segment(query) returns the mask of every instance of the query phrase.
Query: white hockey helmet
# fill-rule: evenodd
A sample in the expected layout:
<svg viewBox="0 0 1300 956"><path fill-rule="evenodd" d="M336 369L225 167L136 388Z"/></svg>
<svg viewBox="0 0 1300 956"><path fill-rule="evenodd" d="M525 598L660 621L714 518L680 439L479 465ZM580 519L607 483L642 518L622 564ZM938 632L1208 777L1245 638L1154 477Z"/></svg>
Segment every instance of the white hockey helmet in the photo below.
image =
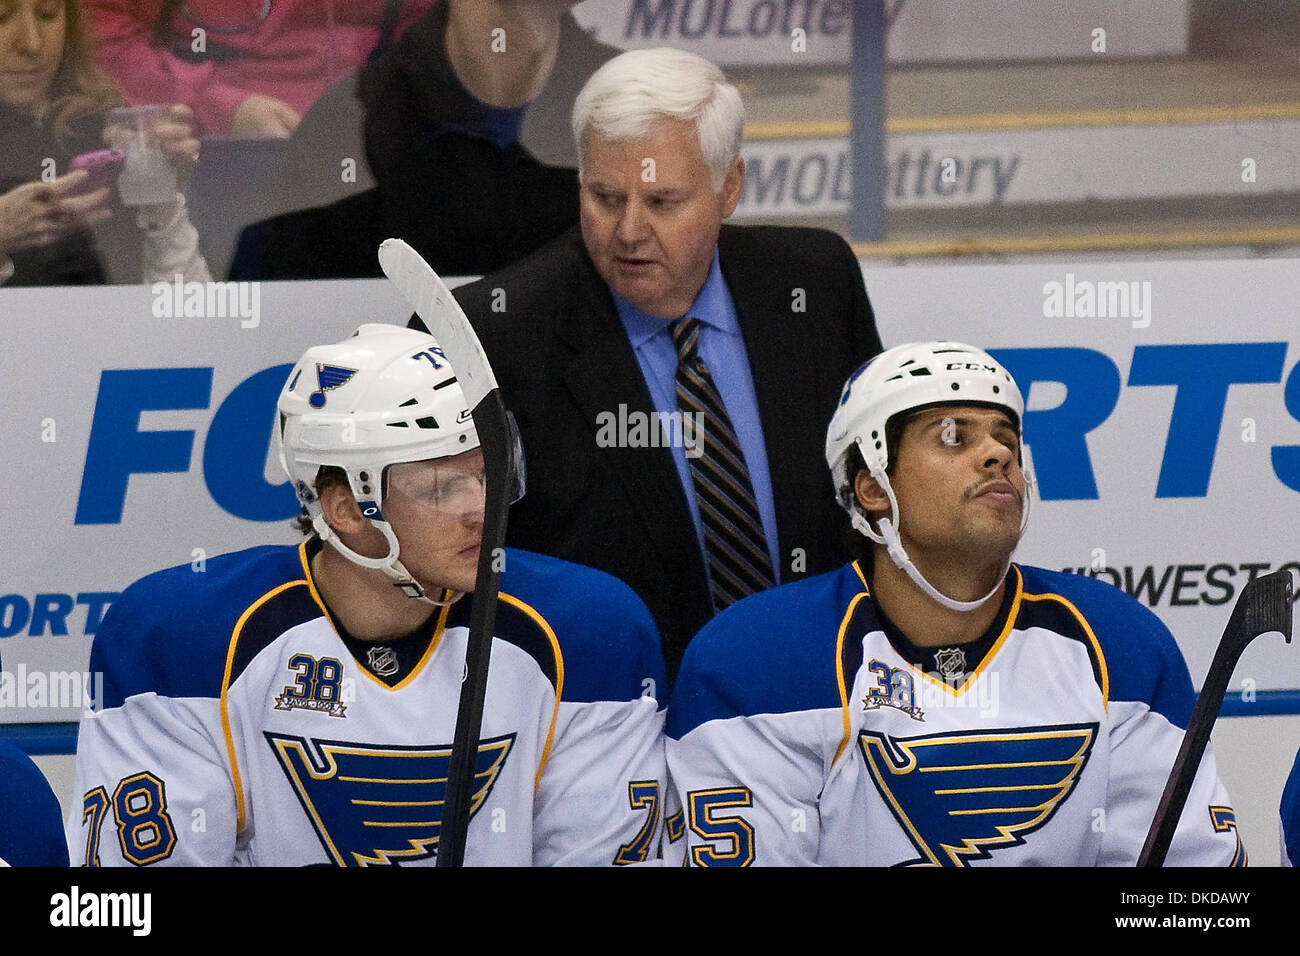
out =
<svg viewBox="0 0 1300 956"><path fill-rule="evenodd" d="M453 369L432 335L397 326L367 323L342 342L309 348L292 370L277 403L280 460L318 534L359 566L382 569L410 596L429 600L398 559L399 544L381 510L389 465L453 456L477 448L479 443L470 411ZM367 558L351 550L338 539L324 519L314 486L321 466L342 468L362 513L382 532L390 546L385 558Z"/></svg>
<svg viewBox="0 0 1300 956"><path fill-rule="evenodd" d="M899 516L897 502L886 472L893 452L887 440L892 419L941 405L970 405L1001 409L1008 414L1021 436L1021 463L1027 486L1020 530L1026 526L1035 482L1027 446L1023 442L1024 399L1016 383L1003 366L983 350L955 341L908 343L884 351L856 370L846 383L828 429L825 452L838 501L849 513L854 527L872 540L885 545L893 561L938 602L956 610L970 610L983 604L998 588L978 601L959 602L940 594L915 570L898 537ZM880 518L878 533L857 502L849 452L856 445L865 464L891 502L891 518Z"/></svg>

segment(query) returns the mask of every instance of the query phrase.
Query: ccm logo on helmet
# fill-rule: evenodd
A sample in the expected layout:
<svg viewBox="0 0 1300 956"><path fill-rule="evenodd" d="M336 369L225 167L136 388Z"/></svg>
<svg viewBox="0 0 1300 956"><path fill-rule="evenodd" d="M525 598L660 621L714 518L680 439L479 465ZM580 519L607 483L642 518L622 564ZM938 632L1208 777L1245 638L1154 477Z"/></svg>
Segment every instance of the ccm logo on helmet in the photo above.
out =
<svg viewBox="0 0 1300 956"><path fill-rule="evenodd" d="M959 370L984 371L995 375L999 370L995 367L980 363L960 362L950 362L945 367L947 371Z"/></svg>

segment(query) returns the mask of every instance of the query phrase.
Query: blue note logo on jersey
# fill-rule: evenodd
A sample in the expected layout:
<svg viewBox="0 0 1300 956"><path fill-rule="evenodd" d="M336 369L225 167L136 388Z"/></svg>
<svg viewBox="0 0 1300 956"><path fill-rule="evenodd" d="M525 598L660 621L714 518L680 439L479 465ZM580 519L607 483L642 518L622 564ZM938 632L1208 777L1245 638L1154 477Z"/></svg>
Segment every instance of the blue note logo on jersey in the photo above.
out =
<svg viewBox="0 0 1300 956"><path fill-rule="evenodd" d="M330 858L338 866L396 865L401 862L436 857L451 753L451 746L408 747L310 739L264 733ZM514 733L479 743L470 809L471 820L490 794L516 738Z"/></svg>
<svg viewBox="0 0 1300 956"><path fill-rule="evenodd" d="M318 383L318 389L310 394L308 401L313 408L320 409L326 404L326 391L345 385L358 370L338 366L316 363L316 372Z"/></svg>
<svg viewBox="0 0 1300 956"><path fill-rule="evenodd" d="M989 850L1023 844L1024 837L1046 823L1073 790L1095 743L1098 725L1094 723L982 731L962 731L899 739L872 731L861 731L858 742L874 784L921 855L901 865L966 866L973 860L990 858Z"/></svg>

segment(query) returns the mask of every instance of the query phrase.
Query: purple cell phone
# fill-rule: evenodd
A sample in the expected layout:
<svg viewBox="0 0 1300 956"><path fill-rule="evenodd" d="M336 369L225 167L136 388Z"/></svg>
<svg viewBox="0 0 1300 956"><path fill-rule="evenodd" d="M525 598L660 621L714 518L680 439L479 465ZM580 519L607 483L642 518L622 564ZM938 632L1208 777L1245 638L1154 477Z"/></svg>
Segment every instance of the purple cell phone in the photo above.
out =
<svg viewBox="0 0 1300 956"><path fill-rule="evenodd" d="M70 170L86 170L89 174L87 179L77 190L77 194L89 193L101 188L114 186L125 164L125 155L121 150L110 148L82 154L71 160Z"/></svg>

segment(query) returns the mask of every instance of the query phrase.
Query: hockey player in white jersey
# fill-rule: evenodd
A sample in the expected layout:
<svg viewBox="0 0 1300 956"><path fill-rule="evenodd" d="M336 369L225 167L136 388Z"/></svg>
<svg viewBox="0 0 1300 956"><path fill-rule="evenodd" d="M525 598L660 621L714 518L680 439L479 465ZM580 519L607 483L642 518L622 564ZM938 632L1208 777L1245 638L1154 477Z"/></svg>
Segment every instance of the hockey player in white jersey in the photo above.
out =
<svg viewBox="0 0 1300 956"><path fill-rule="evenodd" d="M311 348L295 366L277 404L281 456L314 533L299 546L257 548L150 575L128 588L107 614L94 640L90 669L103 673L104 701L80 721L75 802L65 828L73 862L94 865L378 865L432 862L436 855L476 573L484 506L483 454L460 385L432 336L401 328L369 324L340 344ZM654 695L665 683L658 636L649 613L631 590L606 574L555 559L511 550L505 552L466 847L466 865L621 864L643 862L657 850L664 779L663 712Z"/></svg>
<svg viewBox="0 0 1300 956"><path fill-rule="evenodd" d="M839 571L753 595L714 619L689 646L670 702L667 732L670 776L686 816L667 821L674 848L692 865L1134 865L1195 702L1187 668L1170 634L1154 614L1108 583L1010 563L1028 517L1033 480L1021 433L1024 400L1011 376L987 353L956 342L906 344L882 353L849 378L829 429L826 451L837 493L863 538L860 558ZM1226 793L1207 752L1169 852L1167 865L1244 865L1245 855Z"/></svg>

